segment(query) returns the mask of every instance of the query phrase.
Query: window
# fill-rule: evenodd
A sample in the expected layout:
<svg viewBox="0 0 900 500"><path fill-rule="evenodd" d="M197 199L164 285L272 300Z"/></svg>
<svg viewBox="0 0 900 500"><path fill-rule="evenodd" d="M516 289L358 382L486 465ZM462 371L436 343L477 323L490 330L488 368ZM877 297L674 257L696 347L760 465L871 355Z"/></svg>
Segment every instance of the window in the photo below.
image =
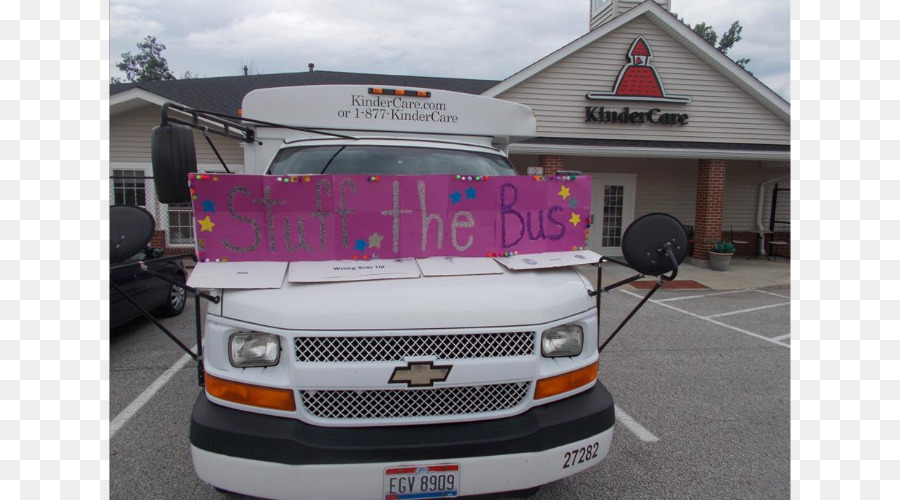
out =
<svg viewBox="0 0 900 500"><path fill-rule="evenodd" d="M599 10L605 6L605 4L609 2L611 0L591 0L591 13L592 15L596 14Z"/></svg>
<svg viewBox="0 0 900 500"><path fill-rule="evenodd" d="M282 149L275 157L268 171L269 175L302 174L364 174L368 175L439 174L490 175L500 176L516 174L511 165L505 157L495 154L448 149L367 145L363 146L326 146L298 147Z"/></svg>
<svg viewBox="0 0 900 500"><path fill-rule="evenodd" d="M137 170L113 170L112 184L113 186L113 205L123 205L146 206L146 198L145 179L144 172Z"/></svg>
<svg viewBox="0 0 900 500"><path fill-rule="evenodd" d="M111 199L113 205L129 205L142 207L152 214L156 224L156 231L166 231L166 246L184 246L193 244L193 213L191 203L182 203L162 204L157 201L153 178L146 176L145 170L137 169L113 169L110 177Z"/></svg>
<svg viewBox="0 0 900 500"><path fill-rule="evenodd" d="M168 211L168 229L167 233L168 245L189 245L193 243L193 213L191 203L171 203L167 205Z"/></svg>
<svg viewBox="0 0 900 500"><path fill-rule="evenodd" d="M624 201L624 186L618 185L604 185L604 192L603 216L602 237L602 246L607 247L617 247L621 245Z"/></svg>

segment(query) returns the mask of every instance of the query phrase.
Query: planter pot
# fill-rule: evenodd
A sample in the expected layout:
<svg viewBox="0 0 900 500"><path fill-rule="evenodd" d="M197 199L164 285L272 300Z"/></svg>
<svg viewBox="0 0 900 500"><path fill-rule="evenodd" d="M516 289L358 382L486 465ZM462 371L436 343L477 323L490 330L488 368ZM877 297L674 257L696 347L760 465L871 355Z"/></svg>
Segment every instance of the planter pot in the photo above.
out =
<svg viewBox="0 0 900 500"><path fill-rule="evenodd" d="M730 263L733 253L720 253L709 251L710 268L717 271L729 271Z"/></svg>

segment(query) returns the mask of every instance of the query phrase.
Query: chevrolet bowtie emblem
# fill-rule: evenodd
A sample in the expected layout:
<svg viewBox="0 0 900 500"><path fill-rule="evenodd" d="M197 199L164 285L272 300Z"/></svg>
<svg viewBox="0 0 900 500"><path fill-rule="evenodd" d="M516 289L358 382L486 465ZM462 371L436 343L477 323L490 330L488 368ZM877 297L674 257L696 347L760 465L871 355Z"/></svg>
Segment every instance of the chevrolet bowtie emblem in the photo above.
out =
<svg viewBox="0 0 900 500"><path fill-rule="evenodd" d="M434 366L432 361L420 361L418 362L410 362L405 366L395 368L389 380L389 383L406 383L408 387L432 387L435 382L441 382L446 381L453 365L438 366Z"/></svg>

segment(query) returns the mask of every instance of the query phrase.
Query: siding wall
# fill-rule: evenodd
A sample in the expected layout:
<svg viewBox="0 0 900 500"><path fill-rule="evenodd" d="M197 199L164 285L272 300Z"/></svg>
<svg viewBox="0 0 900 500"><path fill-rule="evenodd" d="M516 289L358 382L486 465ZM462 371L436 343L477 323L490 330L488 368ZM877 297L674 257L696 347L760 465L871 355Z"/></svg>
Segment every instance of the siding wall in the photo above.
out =
<svg viewBox="0 0 900 500"><path fill-rule="evenodd" d="M592 16L590 26L591 30L620 15L643 2L643 0L612 0L595 15ZM657 3L667 10L670 10L670 4L669 0L656 0Z"/></svg>
<svg viewBox="0 0 900 500"><path fill-rule="evenodd" d="M693 225L695 216L697 171L697 160L688 159L622 158L564 156L565 169L586 172L636 173L635 218L653 212L669 213L687 225ZM728 231L732 225L735 231L756 231L758 184L780 177L789 177L789 162L766 162L729 160L726 172L726 192L723 219L723 230ZM524 173L527 167L538 165L538 157L534 155L511 155L511 159L520 173ZM768 225L772 185L766 191L763 215L764 225Z"/></svg>
<svg viewBox="0 0 900 500"><path fill-rule="evenodd" d="M630 139L740 143L758 143L788 145L790 140L789 124L780 119L646 19L640 17L558 62L498 96L502 98L528 105L533 109L538 123L538 135L552 137ZM612 91L619 72L626 62L626 53L634 39L642 35L650 45L654 55L650 62L656 69L668 94L690 95L694 100L688 104L609 100L587 100L585 94L591 91ZM663 112L688 113L691 121L686 125L585 123L585 106L604 106L608 110L620 111L628 105L632 111L645 111L659 107Z"/></svg>
<svg viewBox="0 0 900 500"><path fill-rule="evenodd" d="M153 105L149 105L132 111L110 116L110 161L114 163L140 163L149 164L151 160L150 151L151 147L150 138L152 128L160 123L160 107ZM243 151L239 142L211 134L210 136L226 163L233 172L243 167ZM220 165L219 161L200 131L194 130L194 137L198 164L213 164Z"/></svg>

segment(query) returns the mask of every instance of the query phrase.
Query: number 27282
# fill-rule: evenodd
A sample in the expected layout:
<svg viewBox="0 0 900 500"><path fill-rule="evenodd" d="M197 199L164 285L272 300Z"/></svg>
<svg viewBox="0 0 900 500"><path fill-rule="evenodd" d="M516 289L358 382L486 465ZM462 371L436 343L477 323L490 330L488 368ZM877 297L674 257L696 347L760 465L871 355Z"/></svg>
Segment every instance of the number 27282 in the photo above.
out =
<svg viewBox="0 0 900 500"><path fill-rule="evenodd" d="M598 458L599 442L593 443L569 452L566 452L564 456L564 462L563 469L567 468Z"/></svg>

